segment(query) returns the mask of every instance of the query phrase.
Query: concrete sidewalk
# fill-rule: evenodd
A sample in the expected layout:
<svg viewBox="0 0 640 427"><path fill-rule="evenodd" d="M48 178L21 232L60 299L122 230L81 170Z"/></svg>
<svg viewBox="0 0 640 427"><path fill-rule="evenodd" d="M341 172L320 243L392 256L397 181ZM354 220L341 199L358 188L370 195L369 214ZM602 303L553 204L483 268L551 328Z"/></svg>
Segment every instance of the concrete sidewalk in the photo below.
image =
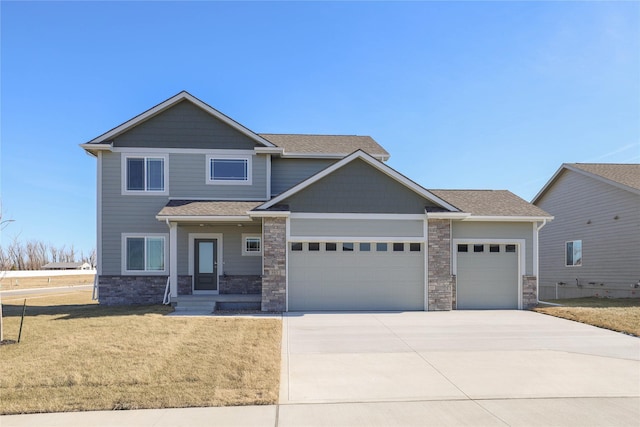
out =
<svg viewBox="0 0 640 427"><path fill-rule="evenodd" d="M267 406L116 411L6 416L0 417L1 427L46 426L277 426L419 426L423 425L462 426L640 426L640 339L574 322L525 311L456 311L433 313L286 313L283 318L282 368L279 405Z"/></svg>

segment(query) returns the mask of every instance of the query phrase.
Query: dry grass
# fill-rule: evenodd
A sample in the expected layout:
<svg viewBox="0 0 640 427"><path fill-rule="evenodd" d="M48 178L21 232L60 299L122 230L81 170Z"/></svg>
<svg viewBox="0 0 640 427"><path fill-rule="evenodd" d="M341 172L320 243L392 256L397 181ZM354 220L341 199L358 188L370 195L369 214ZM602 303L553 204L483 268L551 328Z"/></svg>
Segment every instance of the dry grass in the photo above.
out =
<svg viewBox="0 0 640 427"><path fill-rule="evenodd" d="M0 381L0 414L67 411L270 404L277 402L279 384L281 324L278 319L248 319L216 317L167 317L163 315L172 309L162 306L124 307L113 308L97 306L90 301L90 291L54 297L42 297L28 300L21 344L0 346L0 360L3 366ZM16 339L23 299L16 297L12 301L4 300L5 339Z"/></svg>
<svg viewBox="0 0 640 427"><path fill-rule="evenodd" d="M53 287L84 285L93 285L95 275L80 274L82 275L53 276L47 277L37 277L11 278L5 277L0 280L1 291L25 289L29 289Z"/></svg>
<svg viewBox="0 0 640 427"><path fill-rule="evenodd" d="M605 298L580 298L576 299L550 300L550 302L561 304L563 306L552 306L540 304L534 311L584 323L633 335L640 336L640 298L609 299Z"/></svg>

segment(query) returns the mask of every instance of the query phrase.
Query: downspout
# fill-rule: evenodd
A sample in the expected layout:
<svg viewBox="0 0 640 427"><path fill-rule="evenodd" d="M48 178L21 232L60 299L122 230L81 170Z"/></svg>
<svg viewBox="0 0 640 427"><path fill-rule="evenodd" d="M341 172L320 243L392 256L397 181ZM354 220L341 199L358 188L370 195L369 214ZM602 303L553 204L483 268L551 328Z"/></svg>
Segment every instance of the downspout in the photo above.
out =
<svg viewBox="0 0 640 427"><path fill-rule="evenodd" d="M536 251L535 255L536 259L536 271L534 272L536 277L536 302L538 303L542 302L539 299L539 233L542 228L546 225L547 221L545 218L542 222L536 229Z"/></svg>

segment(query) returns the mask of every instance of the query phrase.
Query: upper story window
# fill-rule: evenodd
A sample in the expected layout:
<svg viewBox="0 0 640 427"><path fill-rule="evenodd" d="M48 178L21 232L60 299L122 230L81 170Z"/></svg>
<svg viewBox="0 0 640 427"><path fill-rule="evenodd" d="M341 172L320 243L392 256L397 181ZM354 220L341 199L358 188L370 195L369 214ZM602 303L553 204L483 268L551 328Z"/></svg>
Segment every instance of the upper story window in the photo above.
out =
<svg viewBox="0 0 640 427"><path fill-rule="evenodd" d="M151 156L137 155L123 156L122 165L123 176L122 179L123 183L122 190L123 194L147 194L164 195L168 194L167 185L167 174L168 160L166 155Z"/></svg>
<svg viewBox="0 0 640 427"><path fill-rule="evenodd" d="M576 240L574 241L570 241L566 242L566 261L565 266L582 266L582 240Z"/></svg>
<svg viewBox="0 0 640 427"><path fill-rule="evenodd" d="M238 185L250 185L252 181L252 177L251 173L252 167L251 156L231 156L209 155L207 158L207 184Z"/></svg>

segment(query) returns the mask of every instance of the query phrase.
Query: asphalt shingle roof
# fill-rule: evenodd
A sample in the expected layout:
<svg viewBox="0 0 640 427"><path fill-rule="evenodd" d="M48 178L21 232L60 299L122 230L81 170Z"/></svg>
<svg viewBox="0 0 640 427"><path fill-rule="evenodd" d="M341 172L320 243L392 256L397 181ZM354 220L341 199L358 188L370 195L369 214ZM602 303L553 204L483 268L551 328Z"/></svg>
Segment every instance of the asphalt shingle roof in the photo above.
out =
<svg viewBox="0 0 640 427"><path fill-rule="evenodd" d="M618 183L635 189L640 190L640 164L614 164L592 163L571 163L567 165Z"/></svg>
<svg viewBox="0 0 640 427"><path fill-rule="evenodd" d="M247 212L264 203L260 201L213 201L191 200L170 200L161 210L157 216L246 216Z"/></svg>
<svg viewBox="0 0 640 427"><path fill-rule="evenodd" d="M319 135L297 134L262 134L261 132L260 136L279 147L284 148L285 153L324 154L336 154L347 155L359 149L373 156L379 156L388 157L389 153L372 138L369 136L345 135Z"/></svg>
<svg viewBox="0 0 640 427"><path fill-rule="evenodd" d="M536 217L552 217L547 212L529 203L523 199L506 190L428 190L432 193L464 212L472 214L472 216L513 216Z"/></svg>

